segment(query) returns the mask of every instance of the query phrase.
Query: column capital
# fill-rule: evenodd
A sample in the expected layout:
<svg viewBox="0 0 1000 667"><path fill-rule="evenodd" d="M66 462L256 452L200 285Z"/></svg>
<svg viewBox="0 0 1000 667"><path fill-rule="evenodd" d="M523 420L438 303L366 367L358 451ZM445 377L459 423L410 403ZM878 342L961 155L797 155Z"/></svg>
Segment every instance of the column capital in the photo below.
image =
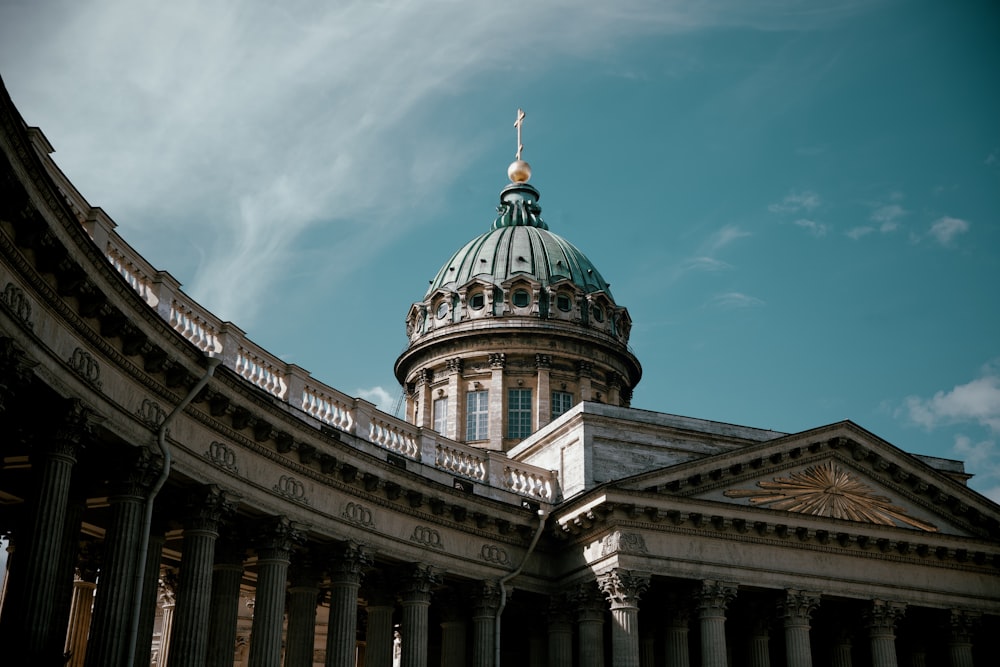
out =
<svg viewBox="0 0 1000 667"><path fill-rule="evenodd" d="M714 580L703 580L700 588L693 593L701 618L709 616L722 615L732 600L737 596L738 584L731 582L726 582Z"/></svg>
<svg viewBox="0 0 1000 667"><path fill-rule="evenodd" d="M205 485L196 488L188 494L186 507L187 513L185 521L187 530L202 530L217 531L220 522L234 514L240 499L238 495L222 490L218 485Z"/></svg>
<svg viewBox="0 0 1000 667"><path fill-rule="evenodd" d="M429 603L433 587L439 585L443 578L439 570L425 563L415 563L405 573L402 579L401 594L403 602L424 602Z"/></svg>
<svg viewBox="0 0 1000 667"><path fill-rule="evenodd" d="M621 569L614 569L608 572L598 575L597 582L600 589L605 595L612 609L629 608L637 608L640 596L648 589L651 579L650 573Z"/></svg>
<svg viewBox="0 0 1000 667"><path fill-rule="evenodd" d="M449 373L458 374L462 373L464 366L463 358L457 357L446 360L446 368Z"/></svg>
<svg viewBox="0 0 1000 667"><path fill-rule="evenodd" d="M545 354L535 354L535 364L537 369L550 369L552 364L552 359L551 355Z"/></svg>
<svg viewBox="0 0 1000 667"><path fill-rule="evenodd" d="M955 643L970 643L973 635L981 620L981 613L962 609L951 609L949 615L950 642Z"/></svg>
<svg viewBox="0 0 1000 667"><path fill-rule="evenodd" d="M819 606L821 597L819 593L786 588L784 599L778 601L778 616L784 620L786 627L797 625L808 625L811 615Z"/></svg>
<svg viewBox="0 0 1000 667"><path fill-rule="evenodd" d="M591 377L593 372L593 366L592 362L582 360L577 362L576 366L577 368L577 372L579 377Z"/></svg>
<svg viewBox="0 0 1000 667"><path fill-rule="evenodd" d="M902 602L874 599L871 603L871 608L864 613L864 623L872 635L881 634L894 635L896 623L905 615L906 604Z"/></svg>
<svg viewBox="0 0 1000 667"><path fill-rule="evenodd" d="M305 537L304 530L305 526L291 520L284 516L276 516L264 521L261 532L255 542L255 548L259 558L272 559L276 558L284 560L290 557L291 551L295 545L304 542Z"/></svg>
<svg viewBox="0 0 1000 667"><path fill-rule="evenodd" d="M51 424L51 438L46 443L49 453L75 459L80 450L85 444L91 433L94 414L80 399L68 399L63 402L61 411L54 415Z"/></svg>
<svg viewBox="0 0 1000 667"><path fill-rule="evenodd" d="M491 369L497 370L504 369L506 365L506 353L490 353L488 358Z"/></svg>
<svg viewBox="0 0 1000 667"><path fill-rule="evenodd" d="M483 581L477 584L473 592L473 604L475 616L485 616L494 617L500 605L501 593L500 588L496 582L488 581Z"/></svg>
<svg viewBox="0 0 1000 667"><path fill-rule="evenodd" d="M33 368L37 363L27 357L24 351L17 345L13 339L6 337L0 337L0 413L3 413L8 406L7 401L14 396L18 389L26 386L31 380L33 373Z"/></svg>
<svg viewBox="0 0 1000 667"><path fill-rule="evenodd" d="M605 611L607 607L607 601L594 580L579 584L567 597L574 606L579 621L594 620L603 620Z"/></svg>
<svg viewBox="0 0 1000 667"><path fill-rule="evenodd" d="M370 548L357 542L349 540L335 546L328 551L327 566L332 584L359 584L366 569L374 563L374 556Z"/></svg>

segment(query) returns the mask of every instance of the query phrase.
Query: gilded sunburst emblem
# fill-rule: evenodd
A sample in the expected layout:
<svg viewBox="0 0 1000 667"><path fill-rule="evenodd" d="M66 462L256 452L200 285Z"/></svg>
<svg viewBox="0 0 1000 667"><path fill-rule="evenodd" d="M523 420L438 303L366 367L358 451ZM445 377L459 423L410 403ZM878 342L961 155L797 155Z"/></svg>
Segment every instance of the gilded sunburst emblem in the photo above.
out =
<svg viewBox="0 0 1000 667"><path fill-rule="evenodd" d="M757 482L759 489L747 489L727 490L724 495L731 498L747 498L753 506L766 506L776 509L884 525L903 525L930 532L937 532L937 528L932 524L907 516L905 509L894 505L889 498L875 494L871 488L853 477L849 472L832 461L768 481Z"/></svg>

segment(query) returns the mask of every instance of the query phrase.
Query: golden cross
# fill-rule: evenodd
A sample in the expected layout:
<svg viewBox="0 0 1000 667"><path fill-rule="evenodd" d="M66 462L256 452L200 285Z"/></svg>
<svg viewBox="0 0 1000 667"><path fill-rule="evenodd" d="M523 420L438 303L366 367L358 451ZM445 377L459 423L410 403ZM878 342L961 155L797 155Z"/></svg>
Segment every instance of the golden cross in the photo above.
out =
<svg viewBox="0 0 1000 667"><path fill-rule="evenodd" d="M523 145L521 141L521 134L523 122L525 118L525 114L522 109L518 109L517 116L514 126L517 130L517 145L516 160L521 160L521 153L523 149Z"/></svg>

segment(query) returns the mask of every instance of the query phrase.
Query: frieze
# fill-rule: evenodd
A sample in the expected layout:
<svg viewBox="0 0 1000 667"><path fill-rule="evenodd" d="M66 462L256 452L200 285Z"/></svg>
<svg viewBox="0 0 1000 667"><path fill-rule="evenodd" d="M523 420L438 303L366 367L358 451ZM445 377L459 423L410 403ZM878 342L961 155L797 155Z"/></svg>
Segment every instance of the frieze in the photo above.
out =
<svg viewBox="0 0 1000 667"><path fill-rule="evenodd" d="M417 525L414 530L409 540L419 543L424 546L440 550L444 549L440 533L435 529L429 527Z"/></svg>
<svg viewBox="0 0 1000 667"><path fill-rule="evenodd" d="M33 324L31 320L32 310L30 301L23 290L12 283L8 283L0 297L16 317L29 329L33 328Z"/></svg>
<svg viewBox="0 0 1000 667"><path fill-rule="evenodd" d="M77 374L91 385L98 389L101 387L100 372L100 365L91 354L81 348L77 347L72 354L68 361L71 367Z"/></svg>
<svg viewBox="0 0 1000 667"><path fill-rule="evenodd" d="M601 541L601 557L606 556L616 553L621 553L644 554L648 552L643 536L637 533L624 533L620 531L616 531L604 537Z"/></svg>
<svg viewBox="0 0 1000 667"><path fill-rule="evenodd" d="M371 529L375 525L373 513L370 509L360 504L353 502L349 502L345 506L341 516L348 521Z"/></svg>
<svg viewBox="0 0 1000 667"><path fill-rule="evenodd" d="M213 441L203 455L218 467L228 470L237 474L239 470L236 464L236 452L226 444L218 441Z"/></svg>
<svg viewBox="0 0 1000 667"><path fill-rule="evenodd" d="M287 498L305 504L309 504L305 497L305 486L302 482L290 475L282 475L272 489L277 493Z"/></svg>
<svg viewBox="0 0 1000 667"><path fill-rule="evenodd" d="M159 404L149 399L144 399L141 404L137 412L138 417L144 422L152 427L157 428L161 425L166 418L167 414Z"/></svg>
<svg viewBox="0 0 1000 667"><path fill-rule="evenodd" d="M510 565L510 558L506 550L499 546L493 544L485 543L481 549L480 555L484 561L500 565Z"/></svg>

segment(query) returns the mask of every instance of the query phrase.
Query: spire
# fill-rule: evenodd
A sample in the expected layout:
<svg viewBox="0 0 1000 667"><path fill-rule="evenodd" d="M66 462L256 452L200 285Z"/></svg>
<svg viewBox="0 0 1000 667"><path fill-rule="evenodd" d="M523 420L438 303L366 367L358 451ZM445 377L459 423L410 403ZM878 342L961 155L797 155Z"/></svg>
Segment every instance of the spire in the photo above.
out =
<svg viewBox="0 0 1000 667"><path fill-rule="evenodd" d="M531 176L531 169L529 164L521 159L521 154L523 150L522 135L522 128L525 117L523 110L518 109L516 120L514 126L517 131L517 148L514 162L509 165L507 172L512 183L527 183Z"/></svg>
<svg viewBox="0 0 1000 667"><path fill-rule="evenodd" d="M500 193L500 204L497 208L498 214L491 229L513 226L531 226L543 229L549 229L541 217L541 207L537 204L540 194L537 189L527 183L531 175L531 166L520 158L523 150L522 131L525 113L519 108L514 125L517 131L517 148L514 161L510 165L507 172L511 182Z"/></svg>

